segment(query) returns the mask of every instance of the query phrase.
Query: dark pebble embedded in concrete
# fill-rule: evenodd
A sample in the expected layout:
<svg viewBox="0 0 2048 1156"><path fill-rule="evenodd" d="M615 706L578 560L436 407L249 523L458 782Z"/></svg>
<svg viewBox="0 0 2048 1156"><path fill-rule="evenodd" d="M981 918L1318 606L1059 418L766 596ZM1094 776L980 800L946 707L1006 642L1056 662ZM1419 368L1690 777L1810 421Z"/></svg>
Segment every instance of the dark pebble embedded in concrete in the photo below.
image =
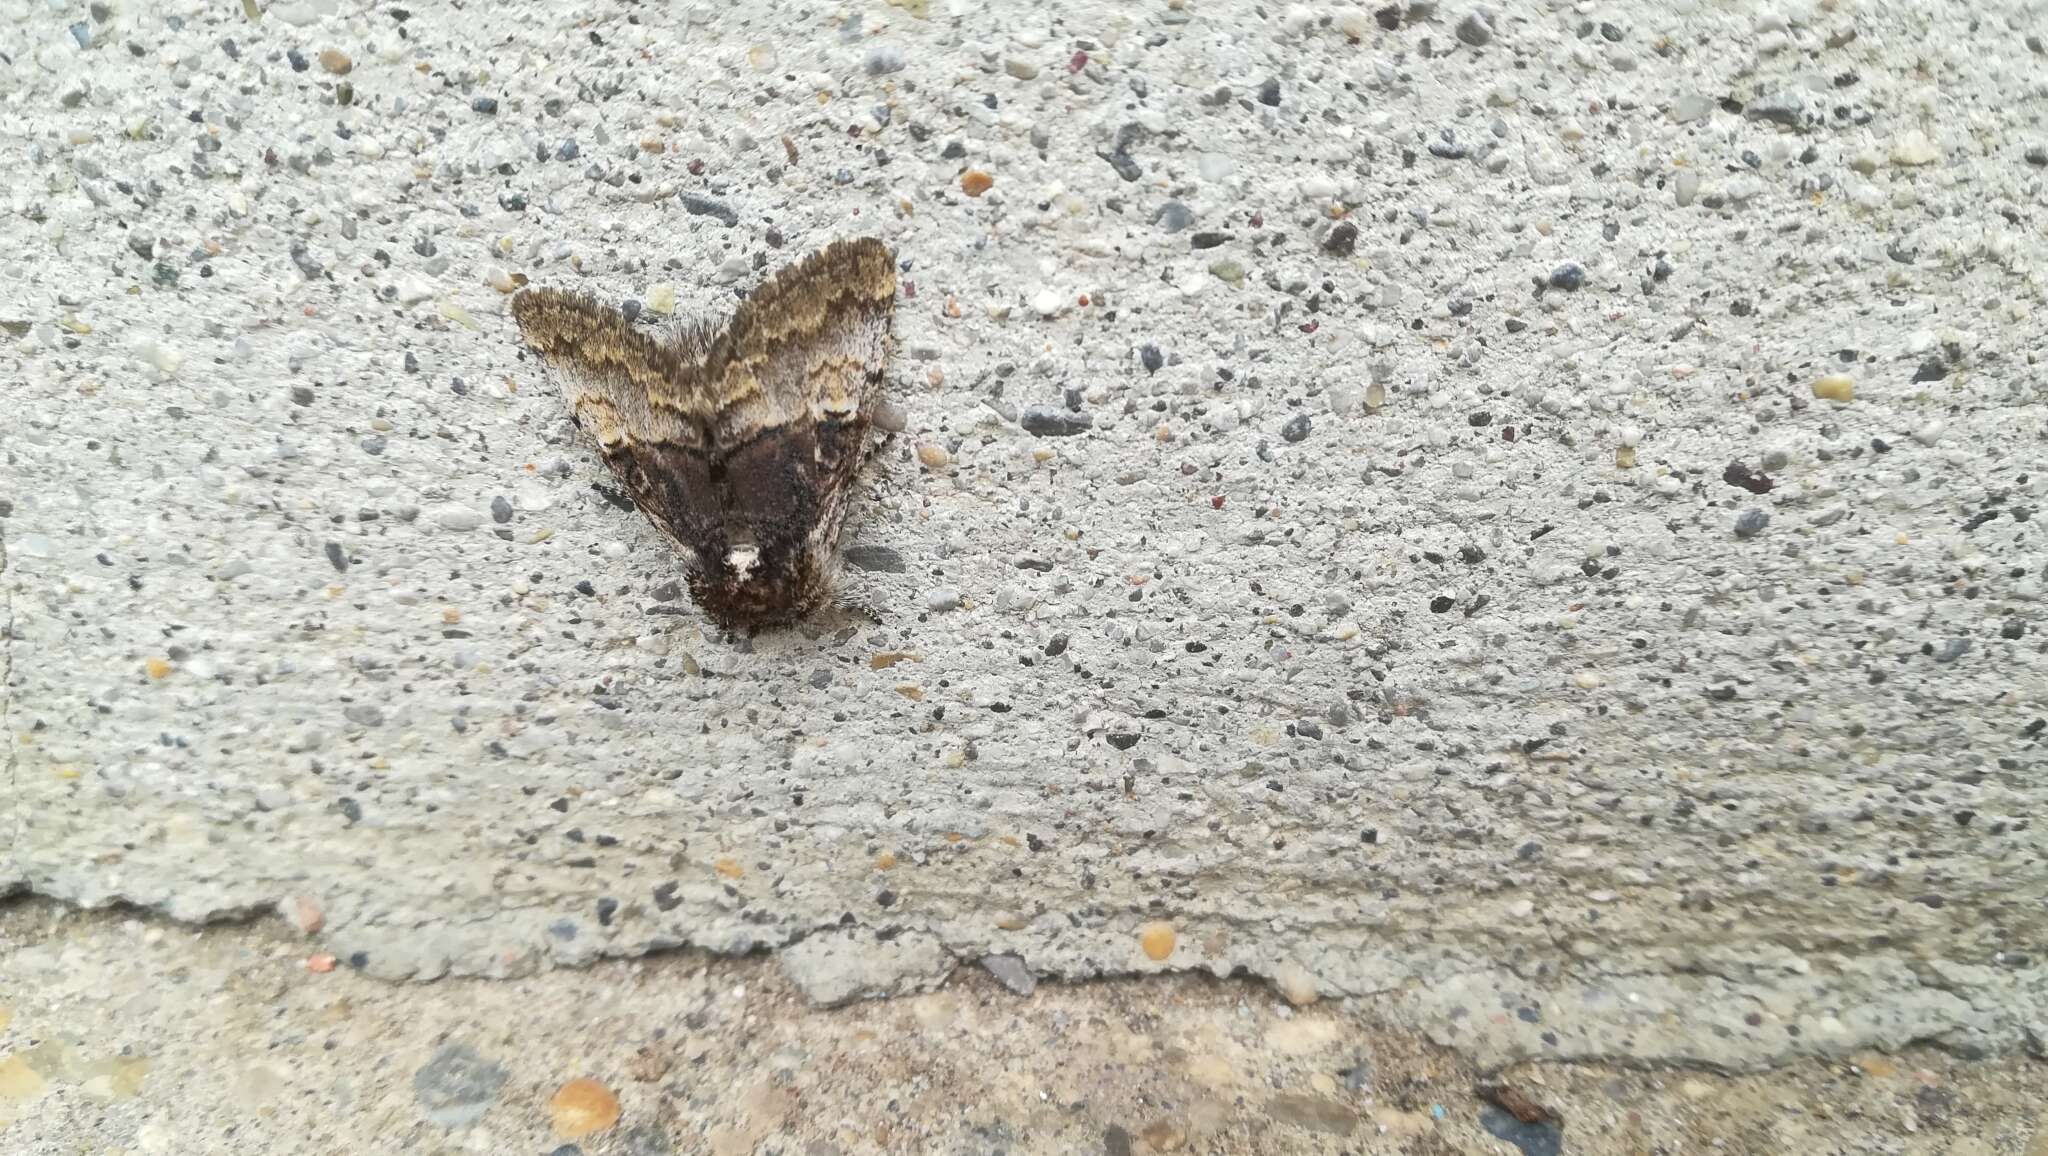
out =
<svg viewBox="0 0 2048 1156"><path fill-rule="evenodd" d="M1127 182L1135 182L1144 175L1144 170L1129 153L1121 150L1114 151L1098 151L1098 156L1109 163L1115 170L1120 178Z"/></svg>
<svg viewBox="0 0 2048 1156"><path fill-rule="evenodd" d="M1169 200L1161 205L1154 217L1154 221L1164 232L1175 233L1183 230L1193 223L1194 217L1190 209L1179 200Z"/></svg>
<svg viewBox="0 0 2048 1156"><path fill-rule="evenodd" d="M1546 280L1550 288L1566 291L1576 291L1583 286L1585 278L1583 267L1573 262L1568 262L1553 269Z"/></svg>
<svg viewBox="0 0 2048 1156"><path fill-rule="evenodd" d="M1093 426L1092 416L1086 413L1074 413L1062 408L1045 405L1031 405L1024 410L1020 418L1020 424L1025 431L1040 437L1074 436L1085 432Z"/></svg>
<svg viewBox="0 0 2048 1156"><path fill-rule="evenodd" d="M1760 509L1748 509L1739 513L1734 524L1734 533L1739 538L1753 537L1767 527L1770 521L1770 513Z"/></svg>
<svg viewBox="0 0 2048 1156"><path fill-rule="evenodd" d="M684 193L681 198L682 207L691 215L712 217L728 227L736 226L739 219L738 212L723 202L691 193Z"/></svg>
<svg viewBox="0 0 2048 1156"><path fill-rule="evenodd" d="M1164 357L1157 344L1147 343L1140 347L1139 353L1142 367L1149 373L1155 372L1164 365Z"/></svg>
<svg viewBox="0 0 2048 1156"><path fill-rule="evenodd" d="M1019 956L1012 954L997 954L983 957L982 964L987 971L1012 992L1021 996L1029 996L1035 989L1037 980L1035 975Z"/></svg>
<svg viewBox="0 0 2048 1156"><path fill-rule="evenodd" d="M844 549L842 556L846 564L864 572L907 573L907 564L899 552L886 546L870 545L856 545Z"/></svg>
<svg viewBox="0 0 2048 1156"><path fill-rule="evenodd" d="M512 520L514 513L513 508L508 500L501 495L493 498L491 504L491 511L494 522L501 524L508 523Z"/></svg>
<svg viewBox="0 0 2048 1156"><path fill-rule="evenodd" d="M1475 47L1483 47L1491 43L1494 33L1490 23L1483 13L1474 12L1465 16L1456 27L1455 33L1458 40Z"/></svg>
<svg viewBox="0 0 2048 1156"><path fill-rule="evenodd" d="M498 110L498 102L495 98L487 96L477 96L471 100L471 110L484 115L494 115Z"/></svg>
<svg viewBox="0 0 2048 1156"><path fill-rule="evenodd" d="M1272 107L1277 107L1281 101L1281 86L1277 79L1268 78L1260 86L1258 92L1258 99L1260 103Z"/></svg>
<svg viewBox="0 0 2048 1156"><path fill-rule="evenodd" d="M1331 228L1322 241L1322 247L1324 251L1336 256L1349 256L1354 254L1359 231L1355 223L1347 220L1339 222Z"/></svg>
<svg viewBox="0 0 2048 1156"><path fill-rule="evenodd" d="M1307 413L1298 413L1287 421L1281 429L1281 435L1286 442L1297 443L1308 437L1312 429L1312 420Z"/></svg>
<svg viewBox="0 0 2048 1156"><path fill-rule="evenodd" d="M415 1073L413 1081L416 1099L429 1121L446 1129L465 1128L476 1123L491 1106L508 1079L508 1073L498 1065L483 1058L471 1048L462 1044L449 1044L442 1047Z"/></svg>

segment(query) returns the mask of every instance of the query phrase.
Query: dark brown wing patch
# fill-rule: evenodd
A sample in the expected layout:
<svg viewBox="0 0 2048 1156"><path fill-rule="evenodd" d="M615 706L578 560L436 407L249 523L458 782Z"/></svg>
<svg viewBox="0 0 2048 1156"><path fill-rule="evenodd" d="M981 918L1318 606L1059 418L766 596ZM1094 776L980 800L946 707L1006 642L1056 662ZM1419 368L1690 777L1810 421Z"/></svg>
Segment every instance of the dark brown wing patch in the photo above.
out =
<svg viewBox="0 0 2048 1156"><path fill-rule="evenodd" d="M700 604L723 626L752 626L792 622L816 608L829 593L846 505L882 395L896 290L894 255L876 238L838 241L778 273L755 291L721 332L684 341L661 342L633 328L623 315L582 295L529 288L513 299L512 310L528 346L571 373L565 392L579 424L596 438L601 454L653 522L695 555L689 585Z"/></svg>

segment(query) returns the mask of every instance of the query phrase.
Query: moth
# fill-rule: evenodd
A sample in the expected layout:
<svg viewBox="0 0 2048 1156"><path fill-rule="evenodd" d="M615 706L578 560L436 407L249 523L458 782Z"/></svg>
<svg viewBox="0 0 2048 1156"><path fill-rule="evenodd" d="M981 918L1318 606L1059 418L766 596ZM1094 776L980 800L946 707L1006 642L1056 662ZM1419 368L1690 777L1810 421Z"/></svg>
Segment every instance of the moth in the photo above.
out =
<svg viewBox="0 0 2048 1156"><path fill-rule="evenodd" d="M696 326L662 339L636 328L624 314L581 294L546 288L522 289L510 305L524 341L548 363L565 370L564 392L576 425L593 437L602 459L653 524L691 554L688 585L694 599L715 622L729 629L787 625L803 618L831 599L840 536L883 400L897 289L895 255L879 239L839 240L774 274L748 297L724 326Z"/></svg>

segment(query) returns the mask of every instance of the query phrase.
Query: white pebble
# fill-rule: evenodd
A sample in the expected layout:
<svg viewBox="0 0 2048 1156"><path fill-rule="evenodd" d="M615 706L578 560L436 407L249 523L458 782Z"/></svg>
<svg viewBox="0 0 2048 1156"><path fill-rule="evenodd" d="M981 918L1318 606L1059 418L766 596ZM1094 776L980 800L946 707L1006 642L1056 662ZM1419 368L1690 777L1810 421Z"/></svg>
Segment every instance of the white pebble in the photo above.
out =
<svg viewBox="0 0 2048 1156"><path fill-rule="evenodd" d="M482 516L479 511L465 506L451 504L437 508L433 515L433 520L443 528L453 531L471 531L481 524Z"/></svg>
<svg viewBox="0 0 2048 1156"><path fill-rule="evenodd" d="M152 339L142 339L135 344L135 354L141 360L149 364L165 375L176 374L185 357L181 352Z"/></svg>
<svg viewBox="0 0 2048 1156"><path fill-rule="evenodd" d="M957 609L963 602L958 590L948 587L939 587L929 591L925 599L928 609L935 612L942 612Z"/></svg>
<svg viewBox="0 0 2048 1156"><path fill-rule="evenodd" d="M1922 130L1915 129L1907 131L1894 141L1889 156L1893 164L1904 166L1922 166L1931 164L1939 160L1941 156L1939 149Z"/></svg>
<svg viewBox="0 0 2048 1156"><path fill-rule="evenodd" d="M1064 309L1067 299L1065 295L1051 288L1047 288L1038 293L1032 300L1032 307L1041 317L1050 318L1058 315Z"/></svg>

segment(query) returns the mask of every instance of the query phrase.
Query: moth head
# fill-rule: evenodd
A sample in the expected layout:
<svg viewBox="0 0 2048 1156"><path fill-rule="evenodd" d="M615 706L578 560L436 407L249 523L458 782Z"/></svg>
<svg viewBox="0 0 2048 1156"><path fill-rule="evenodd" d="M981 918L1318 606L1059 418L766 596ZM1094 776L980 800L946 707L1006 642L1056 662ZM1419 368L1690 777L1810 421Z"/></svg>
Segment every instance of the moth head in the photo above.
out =
<svg viewBox="0 0 2048 1156"><path fill-rule="evenodd" d="M694 598L712 619L728 629L783 625L802 620L827 600L830 586L829 570L823 558L806 544L766 552L754 542L730 543L719 553L699 552L688 582Z"/></svg>

